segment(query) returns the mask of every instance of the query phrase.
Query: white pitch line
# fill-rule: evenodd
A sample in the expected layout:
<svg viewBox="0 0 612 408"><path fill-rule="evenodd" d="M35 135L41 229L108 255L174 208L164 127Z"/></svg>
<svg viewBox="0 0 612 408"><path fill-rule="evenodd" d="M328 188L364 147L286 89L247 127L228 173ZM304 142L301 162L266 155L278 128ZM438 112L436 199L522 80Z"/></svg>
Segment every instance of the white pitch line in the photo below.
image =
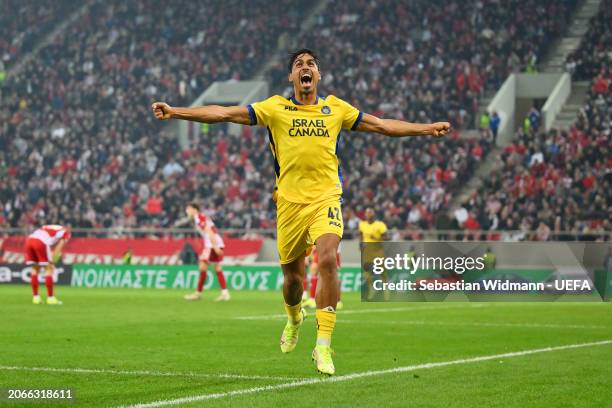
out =
<svg viewBox="0 0 612 408"><path fill-rule="evenodd" d="M351 323L374 324L391 324L395 325L399 324L412 325L454 326L465 326L488 327L505 327L528 328L549 328L572 329L610 329L606 326L590 325L572 325L537 323L499 323L477 322L440 322L416 320L404 320L367 322L356 320L337 319L339 323Z"/></svg>
<svg viewBox="0 0 612 408"><path fill-rule="evenodd" d="M370 371L356 373L324 379L316 378L280 384L256 387L226 392L199 395L168 400L162 400L146 403L140 403L135 405L125 406L121 408L149 408L195 402L256 393L319 384L342 382L363 378L391 374L403 373L423 369L428 369L447 366L465 364L516 357L547 352L551 352L612 344L612 339L594 342L574 344L542 348L484 356L440 362L427 363L393 368L389 369Z"/></svg>
<svg viewBox="0 0 612 408"><path fill-rule="evenodd" d="M127 375L153 376L166 377L181 377L204 378L218 378L231 379L254 380L272 380L277 381L300 380L301 378L282 377L251 375L234 374L230 373L208 373L186 372L164 372L140 370L130 371L103 369L75 368L34 367L8 366L0 366L0 370L26 371L49 372L87 374L104 374Z"/></svg>
<svg viewBox="0 0 612 408"><path fill-rule="evenodd" d="M385 308L369 309L344 310L338 311L338 315L355 314L385 313L389 312L406 311L433 310L455 309L459 310L464 308L460 306L451 305L447 304L443 305L438 304L434 306L408 307ZM276 320L282 318L286 318L287 314L273 314L271 315L259 315L251 316L235 317L236 320ZM476 303L469 305L469 308L478 308L483 307L483 304Z"/></svg>
<svg viewBox="0 0 612 408"><path fill-rule="evenodd" d="M592 306L599 307L610 307L610 303L596 300L591 300L589 301L566 301L544 302L482 302L492 307L545 307L550 305L554 305L554 307L560 307L565 306L574 308L575 307L588 307Z"/></svg>

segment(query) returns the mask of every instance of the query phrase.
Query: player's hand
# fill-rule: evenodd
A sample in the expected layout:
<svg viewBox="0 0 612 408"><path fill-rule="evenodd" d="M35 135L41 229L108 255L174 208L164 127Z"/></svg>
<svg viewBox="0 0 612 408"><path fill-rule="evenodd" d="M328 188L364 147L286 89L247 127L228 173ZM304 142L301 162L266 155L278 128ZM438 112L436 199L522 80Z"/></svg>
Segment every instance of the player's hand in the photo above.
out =
<svg viewBox="0 0 612 408"><path fill-rule="evenodd" d="M450 123L448 122L436 122L432 124L431 125L431 135L434 137L440 137L444 136L449 133L450 129Z"/></svg>
<svg viewBox="0 0 612 408"><path fill-rule="evenodd" d="M172 107L166 103L162 102L156 102L152 104L152 108L155 116L158 120L167 120L172 118Z"/></svg>

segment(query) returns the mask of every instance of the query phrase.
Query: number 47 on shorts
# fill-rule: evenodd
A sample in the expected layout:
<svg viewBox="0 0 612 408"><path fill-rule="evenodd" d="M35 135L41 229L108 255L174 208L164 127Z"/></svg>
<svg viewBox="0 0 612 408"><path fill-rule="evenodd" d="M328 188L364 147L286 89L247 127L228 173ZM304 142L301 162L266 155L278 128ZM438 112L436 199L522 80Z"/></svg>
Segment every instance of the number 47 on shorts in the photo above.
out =
<svg viewBox="0 0 612 408"><path fill-rule="evenodd" d="M341 220L341 217L340 212L338 207L329 207L328 210L328 218L332 219L332 220L336 219Z"/></svg>
<svg viewBox="0 0 612 408"><path fill-rule="evenodd" d="M342 217L340 211L341 210L337 207L329 207L328 210L328 217L330 220L330 225L334 225L341 228Z"/></svg>

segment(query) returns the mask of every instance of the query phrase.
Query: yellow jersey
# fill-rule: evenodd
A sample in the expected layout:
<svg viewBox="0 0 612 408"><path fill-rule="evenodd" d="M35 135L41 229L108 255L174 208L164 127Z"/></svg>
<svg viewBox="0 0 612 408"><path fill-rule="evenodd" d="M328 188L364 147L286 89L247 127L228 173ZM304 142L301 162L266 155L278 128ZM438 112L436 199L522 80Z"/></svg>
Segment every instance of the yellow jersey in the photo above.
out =
<svg viewBox="0 0 612 408"><path fill-rule="evenodd" d="M278 194L288 201L296 203L310 203L320 201L335 195L342 195L342 178L338 158L338 145L342 128L355 130L360 123L363 113L348 103L334 96L317 97L315 104L303 105L293 97L289 99L276 95L264 100L247 106L249 113L251 125L258 125L267 127L270 147L274 160Z"/></svg>
<svg viewBox="0 0 612 408"><path fill-rule="evenodd" d="M375 221L372 223L365 221L361 221L359 225L359 230L362 234L362 238L363 242L383 242L383 236L387 231L387 226L381 221Z"/></svg>

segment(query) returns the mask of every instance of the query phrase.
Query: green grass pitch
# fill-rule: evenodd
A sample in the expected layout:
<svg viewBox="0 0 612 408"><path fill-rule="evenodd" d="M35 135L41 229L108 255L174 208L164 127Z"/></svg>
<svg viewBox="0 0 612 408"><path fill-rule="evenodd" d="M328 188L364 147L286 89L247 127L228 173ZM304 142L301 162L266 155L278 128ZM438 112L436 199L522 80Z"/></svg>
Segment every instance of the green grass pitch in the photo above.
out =
<svg viewBox="0 0 612 408"><path fill-rule="evenodd" d="M304 407L612 407L612 342L561 350L554 347L612 340L612 303L360 303L356 294L344 295L345 309L339 312L333 343L337 375L334 382L315 373L310 357L316 334L312 314L303 327L296 352L283 356L277 342L284 323L281 293L266 292L233 292L231 303L212 303L218 292L207 292L201 302L184 302L183 292L170 290L84 289L57 287L57 296L64 301L64 306L31 305L28 286L0 286L0 388L41 389L72 388L77 400L70 403L0 401L0 406L49 407L71 406L112 407L181 399L180 406L247 407L299 406ZM539 349L533 354L492 357L475 362L472 358ZM406 367L428 363L445 363L395 372L383 372L394 367Z"/></svg>

